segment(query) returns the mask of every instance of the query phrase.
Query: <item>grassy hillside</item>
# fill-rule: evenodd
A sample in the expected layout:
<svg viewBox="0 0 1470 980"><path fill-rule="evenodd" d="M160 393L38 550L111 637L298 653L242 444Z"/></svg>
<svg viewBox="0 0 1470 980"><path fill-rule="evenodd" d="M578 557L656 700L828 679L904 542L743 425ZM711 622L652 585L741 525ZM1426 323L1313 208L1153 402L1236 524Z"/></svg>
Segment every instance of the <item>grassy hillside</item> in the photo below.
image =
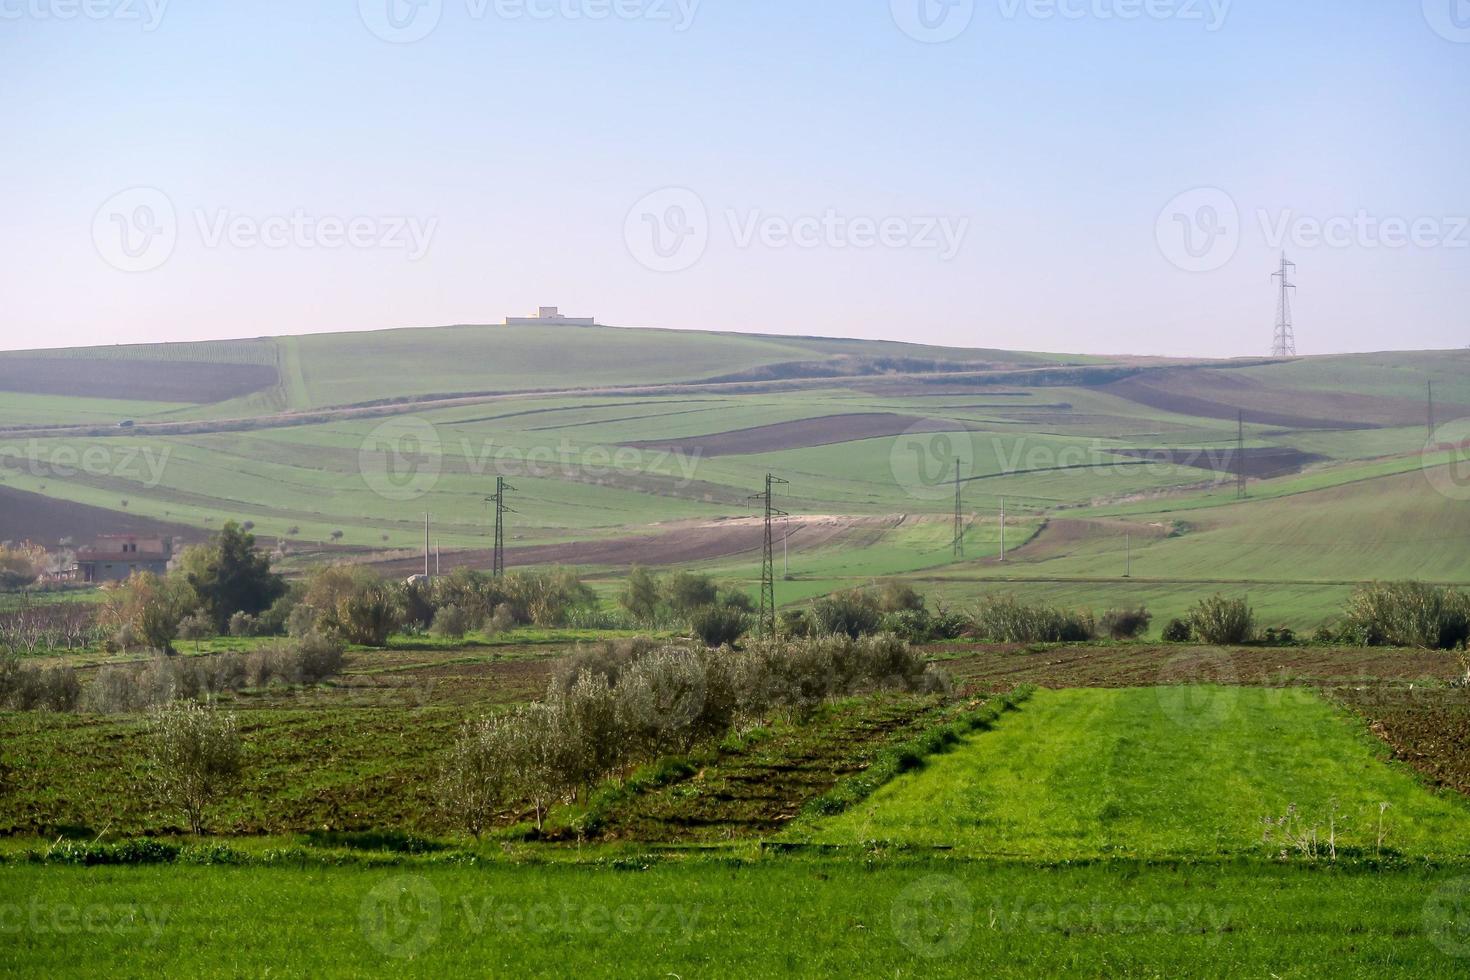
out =
<svg viewBox="0 0 1470 980"><path fill-rule="evenodd" d="M630 561L694 563L737 581L753 578L760 532L752 526L747 547L729 520L753 515L750 499L769 471L788 480L777 505L794 515L846 521L847 531L793 534L787 601L883 575L910 575L955 602L1000 589L1062 604L1101 607L1141 600L1172 616L1215 588L1250 594L1265 618L1305 628L1331 616L1356 580L1415 576L1453 583L1470 580L1458 541L1470 530L1454 484L1425 478L1424 465L1455 462L1460 453L1444 444L1425 456L1423 384L1434 380L1445 435L1470 411L1470 364L1464 352L1380 354L1219 365L1131 362L862 341L627 329L457 327L195 344L0 354L0 485L46 503L44 527L0 514L0 538L67 536L67 507L98 527L98 513L206 532L233 518L309 553L329 541L387 559L419 549L427 511L440 546L473 565L487 541L486 496L501 475L517 488L511 538L526 560L620 567ZM1244 450L1284 463L1251 477L1249 500L1236 500L1237 412L1245 411ZM961 477L968 550L960 560L949 546L956 471ZM998 511L1005 500L1011 555L1000 565ZM628 542L579 552L572 542ZM26 427L71 425L73 429L32 434Z"/></svg>

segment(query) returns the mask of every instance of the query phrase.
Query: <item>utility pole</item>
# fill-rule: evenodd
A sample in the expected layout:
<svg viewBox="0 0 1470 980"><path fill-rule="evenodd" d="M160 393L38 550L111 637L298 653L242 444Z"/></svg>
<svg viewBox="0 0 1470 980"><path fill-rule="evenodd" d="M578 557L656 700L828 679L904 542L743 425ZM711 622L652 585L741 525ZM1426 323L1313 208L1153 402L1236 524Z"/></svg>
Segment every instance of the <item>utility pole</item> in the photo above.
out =
<svg viewBox="0 0 1470 980"><path fill-rule="evenodd" d="M1426 382L1428 403L1427 412L1428 439L1429 443L1433 443L1435 435L1436 422L1435 417L1432 380Z"/></svg>
<svg viewBox="0 0 1470 980"><path fill-rule="evenodd" d="M509 485L503 477L496 477L496 492L493 496L485 498L486 502L492 505L494 510L494 539L492 569L492 575L496 578L502 577L505 571L504 518L506 513L516 513L506 505L506 492L516 492L516 488Z"/></svg>
<svg viewBox="0 0 1470 980"><path fill-rule="evenodd" d="M761 501L764 509L764 527L759 625L761 635L769 637L775 635L775 616L776 608L774 584L774 557L773 518L778 517L789 517L787 513L774 507L773 498L774 486L789 485L788 481L777 478L768 473L765 480L765 491L752 496L752 500Z"/></svg>
<svg viewBox="0 0 1470 980"><path fill-rule="evenodd" d="M1237 453L1235 462L1237 474L1237 499L1244 499L1248 496L1244 439L1243 409L1238 414L1238 426Z"/></svg>
<svg viewBox="0 0 1470 980"><path fill-rule="evenodd" d="M434 549L434 573L437 578L441 573L441 553L439 540L435 538Z"/></svg>
<svg viewBox="0 0 1470 980"><path fill-rule="evenodd" d="M1125 569L1124 578L1131 578L1131 532L1125 530Z"/></svg>
<svg viewBox="0 0 1470 980"><path fill-rule="evenodd" d="M964 558L964 524L962 512L961 460L957 458L955 462L955 474L953 552L954 558Z"/></svg>
<svg viewBox="0 0 1470 980"><path fill-rule="evenodd" d="M427 511L425 515L424 536L424 571L423 573L426 578L430 577L430 522L431 516Z"/></svg>
<svg viewBox="0 0 1470 980"><path fill-rule="evenodd" d="M1005 499L1002 495L1000 499L1000 514L999 521L1000 543L1000 562L1006 562L1006 549L1005 532L1006 526Z"/></svg>
<svg viewBox="0 0 1470 980"><path fill-rule="evenodd" d="M783 521L783 580L789 579L789 538L790 532L789 519Z"/></svg>
<svg viewBox="0 0 1470 980"><path fill-rule="evenodd" d="M1296 265L1288 260L1283 251L1279 270L1271 278L1280 280L1277 308L1277 313L1272 353L1272 357L1295 357L1297 353L1295 341L1291 299L1296 287L1291 281L1291 272L1296 269Z"/></svg>

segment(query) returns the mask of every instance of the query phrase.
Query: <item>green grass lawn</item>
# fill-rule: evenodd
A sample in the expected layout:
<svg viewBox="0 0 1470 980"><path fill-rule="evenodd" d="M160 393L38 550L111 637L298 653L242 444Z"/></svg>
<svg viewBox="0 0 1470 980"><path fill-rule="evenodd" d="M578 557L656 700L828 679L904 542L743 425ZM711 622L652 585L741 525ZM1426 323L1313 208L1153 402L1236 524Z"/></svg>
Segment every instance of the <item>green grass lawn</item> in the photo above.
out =
<svg viewBox="0 0 1470 980"><path fill-rule="evenodd" d="M1162 858L1207 855L1267 855L1280 849L1263 843L1262 818L1279 818L1294 806L1305 827L1317 826L1324 845L1334 819L1338 849L1373 853L1377 847L1379 803L1391 805L1384 817L1384 846L1407 855L1463 858L1470 854L1470 807L1459 797L1432 795L1409 770L1386 764L1353 720L1305 689L1197 687L1042 691L990 732L970 738L963 747L886 786L852 811L791 830L794 839L852 844L875 839L907 844L952 846L967 854L1051 860L1104 857Z"/></svg>
<svg viewBox="0 0 1470 980"><path fill-rule="evenodd" d="M752 863L696 858L666 862L627 858L576 865L486 862L478 866L323 867L304 859L301 867L62 868L19 864L0 868L0 969L10 976L305 975L309 976L604 975L671 976L1189 976L1363 977L1418 976L1462 970L1469 947L1457 913L1470 886L1454 871L1349 872L1276 866L1086 866L1050 868L962 861L769 858Z"/></svg>

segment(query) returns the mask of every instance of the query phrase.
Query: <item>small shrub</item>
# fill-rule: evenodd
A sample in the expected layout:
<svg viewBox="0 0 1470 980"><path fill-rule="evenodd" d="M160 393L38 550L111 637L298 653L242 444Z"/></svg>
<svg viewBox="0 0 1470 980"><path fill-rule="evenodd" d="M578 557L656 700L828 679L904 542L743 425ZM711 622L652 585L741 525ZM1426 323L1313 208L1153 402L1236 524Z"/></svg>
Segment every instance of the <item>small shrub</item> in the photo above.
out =
<svg viewBox="0 0 1470 980"><path fill-rule="evenodd" d="M1190 623L1186 620L1178 618L1173 618L1165 626L1161 635L1163 641L1169 643L1187 643L1193 640L1193 631Z"/></svg>
<svg viewBox="0 0 1470 980"><path fill-rule="evenodd" d="M442 607L434 614L432 629L435 635L452 640L461 640L469 630L469 615L456 605L447 605Z"/></svg>
<svg viewBox="0 0 1470 980"><path fill-rule="evenodd" d="M1190 611L1189 620L1193 635L1206 644L1236 644L1249 642L1254 636L1254 615L1248 603L1242 599L1231 599L1218 594L1201 601Z"/></svg>
<svg viewBox="0 0 1470 980"><path fill-rule="evenodd" d="M1135 609L1112 609L1103 614L1099 622L1100 630L1114 640L1134 639L1144 634L1152 623L1152 616L1143 606Z"/></svg>
<svg viewBox="0 0 1470 980"><path fill-rule="evenodd" d="M1374 583L1355 590L1348 603L1345 631L1362 640L1364 645L1388 645L1434 649L1452 649L1470 640L1470 596L1456 589L1411 581L1395 583Z"/></svg>
<svg viewBox="0 0 1470 980"><path fill-rule="evenodd" d="M864 589L854 589L828 595L812 604L811 617L816 633L823 635L843 634L854 639L877 632L882 622L882 613L876 596Z"/></svg>
<svg viewBox="0 0 1470 980"><path fill-rule="evenodd" d="M980 639L992 642L1017 643L1058 642L1083 642L1093 639L1096 634L1096 626L1091 613L1086 611L1070 612L1043 606L1024 605L1011 596L999 596L982 601L973 618L974 629Z"/></svg>
<svg viewBox="0 0 1470 980"><path fill-rule="evenodd" d="M236 612L229 618L228 629L229 635L233 637L252 637L261 635L256 617L244 612Z"/></svg>
<svg viewBox="0 0 1470 980"><path fill-rule="evenodd" d="M715 648L736 643L750 627L750 616L739 608L727 605L710 605L694 611L689 618L691 632L708 647Z"/></svg>

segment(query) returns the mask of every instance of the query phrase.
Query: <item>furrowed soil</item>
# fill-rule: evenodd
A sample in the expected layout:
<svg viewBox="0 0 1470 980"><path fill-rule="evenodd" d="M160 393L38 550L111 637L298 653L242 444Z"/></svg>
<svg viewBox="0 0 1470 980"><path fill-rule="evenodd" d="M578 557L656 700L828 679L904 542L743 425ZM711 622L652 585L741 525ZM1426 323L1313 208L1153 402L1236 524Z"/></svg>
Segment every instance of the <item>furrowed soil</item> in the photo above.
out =
<svg viewBox="0 0 1470 980"><path fill-rule="evenodd" d="M1432 687L1399 684L1343 687L1330 692L1334 698L1363 717L1371 731L1391 747L1393 757L1413 767L1432 785L1470 794L1470 691L1465 688Z"/></svg>

